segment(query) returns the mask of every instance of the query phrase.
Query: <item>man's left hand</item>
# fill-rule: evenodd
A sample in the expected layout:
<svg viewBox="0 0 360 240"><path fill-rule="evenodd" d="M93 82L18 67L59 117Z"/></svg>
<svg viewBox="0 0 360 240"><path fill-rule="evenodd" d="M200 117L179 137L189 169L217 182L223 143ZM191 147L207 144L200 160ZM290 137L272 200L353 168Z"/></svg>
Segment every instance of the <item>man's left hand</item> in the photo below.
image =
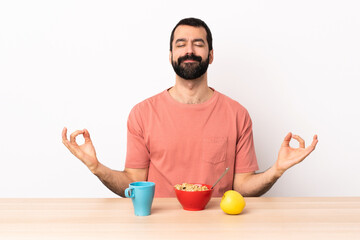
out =
<svg viewBox="0 0 360 240"><path fill-rule="evenodd" d="M277 171L281 175L288 169L293 166L303 161L315 148L318 142L317 135L314 135L311 145L305 148L305 142L301 137L296 135L292 135L292 133L288 133L283 142L281 146L275 166ZM290 147L290 142L292 138L298 141L299 143L299 148L294 148Z"/></svg>

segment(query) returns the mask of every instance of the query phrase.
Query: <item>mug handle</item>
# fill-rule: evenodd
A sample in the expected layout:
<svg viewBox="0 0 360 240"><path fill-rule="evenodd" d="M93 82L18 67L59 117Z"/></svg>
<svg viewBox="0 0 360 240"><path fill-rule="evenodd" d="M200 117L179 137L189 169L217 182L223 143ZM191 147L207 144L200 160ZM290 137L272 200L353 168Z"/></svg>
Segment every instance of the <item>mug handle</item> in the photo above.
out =
<svg viewBox="0 0 360 240"><path fill-rule="evenodd" d="M129 198L133 198L134 196L134 188L132 187L130 187L124 190L126 191L124 192L126 197ZM131 191L130 195L129 192L129 191Z"/></svg>

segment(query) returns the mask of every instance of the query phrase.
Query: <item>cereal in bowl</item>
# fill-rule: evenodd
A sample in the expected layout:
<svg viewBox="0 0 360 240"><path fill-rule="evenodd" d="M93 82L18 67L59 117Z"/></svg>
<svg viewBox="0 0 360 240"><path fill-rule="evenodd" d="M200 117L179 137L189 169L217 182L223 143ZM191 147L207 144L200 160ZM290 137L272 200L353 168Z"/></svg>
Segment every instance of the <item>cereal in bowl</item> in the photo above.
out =
<svg viewBox="0 0 360 240"><path fill-rule="evenodd" d="M209 190L207 186L203 186L196 184L195 184L184 183L180 184L175 185L175 188L178 190L194 192L195 191L204 191Z"/></svg>

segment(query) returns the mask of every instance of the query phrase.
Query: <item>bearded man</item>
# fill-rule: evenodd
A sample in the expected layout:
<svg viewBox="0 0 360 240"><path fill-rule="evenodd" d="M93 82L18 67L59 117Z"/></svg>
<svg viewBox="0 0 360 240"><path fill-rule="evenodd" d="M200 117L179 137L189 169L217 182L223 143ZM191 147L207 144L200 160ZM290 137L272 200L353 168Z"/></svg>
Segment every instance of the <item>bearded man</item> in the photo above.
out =
<svg viewBox="0 0 360 240"><path fill-rule="evenodd" d="M282 144L276 161L273 166L264 172L256 173L258 166L254 145L251 119L248 112L242 105L223 94L208 86L207 75L208 66L213 62L214 58L212 43L212 35L209 28L202 20L194 18L187 18L182 20L176 25L171 34L169 59L176 74L174 86L135 105L129 115L127 127L127 151L124 171L112 170L100 163L98 159L88 131L85 129L76 131L70 135L70 142L67 137L67 128L63 129L62 136L63 142L68 149L78 158L112 191L120 196L124 196L124 191L130 183L138 181L150 181L156 183L155 197L175 197L174 185L185 182L190 183L202 183L213 184L228 166L229 171L214 189L213 196L218 197L222 196L225 191L233 189L239 192L244 196L260 196L269 190L277 180L286 170L305 159L315 148L318 141L316 134L311 144L307 148L303 139L296 135L287 134ZM76 138L79 134L84 136L85 144L77 145ZM299 141L299 148L293 148L288 145L291 139Z"/></svg>

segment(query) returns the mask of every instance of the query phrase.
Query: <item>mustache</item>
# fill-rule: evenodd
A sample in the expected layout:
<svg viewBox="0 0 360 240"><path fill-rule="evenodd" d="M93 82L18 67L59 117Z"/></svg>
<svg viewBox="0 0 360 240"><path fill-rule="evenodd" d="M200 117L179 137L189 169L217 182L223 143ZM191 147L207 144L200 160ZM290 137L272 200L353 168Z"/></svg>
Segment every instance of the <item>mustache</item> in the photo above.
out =
<svg viewBox="0 0 360 240"><path fill-rule="evenodd" d="M193 54L188 55L188 54L186 55L178 58L178 63L179 65L183 62L187 60L191 60L198 61L200 64L202 60L203 59L199 56L197 56Z"/></svg>

